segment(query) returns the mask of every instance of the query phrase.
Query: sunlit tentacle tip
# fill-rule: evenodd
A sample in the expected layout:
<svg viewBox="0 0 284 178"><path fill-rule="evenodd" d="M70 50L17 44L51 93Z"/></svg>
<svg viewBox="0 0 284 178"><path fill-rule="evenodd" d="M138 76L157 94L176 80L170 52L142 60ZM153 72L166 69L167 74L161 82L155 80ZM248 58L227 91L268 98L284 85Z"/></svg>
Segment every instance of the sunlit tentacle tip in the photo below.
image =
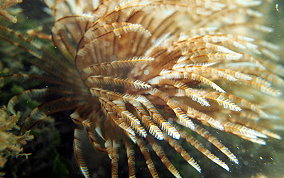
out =
<svg viewBox="0 0 284 178"><path fill-rule="evenodd" d="M235 157L236 158L230 159L230 160L236 164L239 164L239 160Z"/></svg>
<svg viewBox="0 0 284 178"><path fill-rule="evenodd" d="M275 133L268 130L264 130L263 133L272 138L280 140L283 138L281 136Z"/></svg>
<svg viewBox="0 0 284 178"><path fill-rule="evenodd" d="M230 169L227 164L223 164L221 165L223 169L224 168L226 171L230 172Z"/></svg>
<svg viewBox="0 0 284 178"><path fill-rule="evenodd" d="M181 136L180 135L177 131L176 132L168 133L168 137L169 136L177 140L179 140Z"/></svg>
<svg viewBox="0 0 284 178"><path fill-rule="evenodd" d="M262 145L266 145L267 144L264 140L260 139L259 139L255 142Z"/></svg>
<svg viewBox="0 0 284 178"><path fill-rule="evenodd" d="M276 134L274 136L275 139L281 140L282 138L280 135Z"/></svg>
<svg viewBox="0 0 284 178"><path fill-rule="evenodd" d="M179 133L174 133L172 136L171 134L172 138L179 140L181 136L180 135Z"/></svg>

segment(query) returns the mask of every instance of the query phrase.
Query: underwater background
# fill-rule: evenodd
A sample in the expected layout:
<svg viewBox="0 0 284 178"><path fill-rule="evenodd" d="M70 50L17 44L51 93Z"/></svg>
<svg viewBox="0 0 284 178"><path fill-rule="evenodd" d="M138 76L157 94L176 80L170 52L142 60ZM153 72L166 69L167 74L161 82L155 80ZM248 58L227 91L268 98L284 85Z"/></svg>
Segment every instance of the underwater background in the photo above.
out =
<svg viewBox="0 0 284 178"><path fill-rule="evenodd" d="M6 150L1 148L2 140L0 144L0 151L6 151L0 155L8 159L0 172L4 172L3 177L12 178L54 177L63 178L84 178L76 164L73 152L73 131L75 127L73 123L69 118L70 112L62 112L53 115L49 118L45 120L28 133L22 139L27 141L22 141L15 150L10 153ZM210 161L195 150L188 150L189 154L194 157L201 165L203 169L201 174L197 173L194 169L180 161L180 158L174 158L174 152L172 156L174 164L183 175L189 175L186 177L252 177L259 178L272 177L279 178L284 177L284 141L270 138L267 139L267 145L258 145L226 133L217 131L218 135L227 146L239 159L239 166L229 162L230 173ZM8 11L18 17L18 23L12 23L0 17L0 24L25 33L28 29L35 29L43 33L50 33L53 21L44 2L37 0L27 0L11 8ZM0 41L0 75L3 76L20 71L31 73L41 73L36 67L31 66L28 61L33 57L14 46ZM274 32L267 34L265 38L281 47L279 54L282 65L284 64L284 22L284 1L278 0L274 0L267 9L269 16L264 16L266 25L273 28ZM110 177L110 164L107 155L91 149L90 145L85 148L88 150L88 158L95 177ZM13 82L1 87L0 100L0 104L4 107L10 98L20 93L25 89L39 86L44 87L44 83L32 81L26 82ZM137 154L136 161L137 177L151 177L141 155ZM33 107L38 105L38 101L28 99L23 102L23 106L16 109L22 111L21 115L26 115ZM121 177L127 177L127 161L126 156L122 157L119 169ZM172 177L166 172L166 168L157 164L157 171L158 169L161 177ZM3 107L0 113L1 121L7 122L11 119ZM275 132L284 138L284 118L282 118L282 125ZM284 109L284 98L280 95L282 102L274 103ZM19 128L11 126L11 133L19 133ZM42 42L48 48L53 46L43 39ZM217 150L211 145L213 152ZM23 153L17 152L23 148ZM12 135L11 142L13 142Z"/></svg>

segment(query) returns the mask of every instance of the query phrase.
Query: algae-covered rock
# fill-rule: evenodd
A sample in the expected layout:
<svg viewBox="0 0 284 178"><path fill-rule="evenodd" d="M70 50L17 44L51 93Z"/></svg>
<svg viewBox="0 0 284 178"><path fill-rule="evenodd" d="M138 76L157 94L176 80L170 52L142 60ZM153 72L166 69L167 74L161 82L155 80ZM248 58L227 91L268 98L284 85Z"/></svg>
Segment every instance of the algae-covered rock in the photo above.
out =
<svg viewBox="0 0 284 178"><path fill-rule="evenodd" d="M30 133L29 131L22 134L19 132L19 128L17 125L17 123L19 119L19 115L10 115L5 107L4 107L0 109L0 168L3 168L6 162L8 157L16 157L22 155L29 155L27 154L23 154L23 145L25 145L28 141L33 139L33 137ZM1 176L5 173L1 172L0 174Z"/></svg>

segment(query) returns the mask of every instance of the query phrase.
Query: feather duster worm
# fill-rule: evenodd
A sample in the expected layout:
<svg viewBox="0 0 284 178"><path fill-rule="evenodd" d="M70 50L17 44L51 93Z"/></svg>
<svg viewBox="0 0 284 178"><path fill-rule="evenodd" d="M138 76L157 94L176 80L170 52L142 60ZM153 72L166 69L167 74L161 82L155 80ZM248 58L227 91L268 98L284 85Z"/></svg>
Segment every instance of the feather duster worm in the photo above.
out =
<svg viewBox="0 0 284 178"><path fill-rule="evenodd" d="M27 90L9 100L8 109L15 114L14 107L22 97L36 98L53 96L51 100L33 109L24 124L28 127L54 113L67 110L72 110L71 118L78 127L74 130L74 151L79 166L85 177L90 177L87 164L84 160L84 149L81 143L81 136L86 133L94 148L108 154L111 161L111 177L118 177L119 146L124 145L128 159L129 177L135 177L135 162L133 145L137 145L145 159L147 167L153 177L158 177L149 149L158 156L167 169L176 177L182 177L168 157L161 144L170 146L200 173L202 169L197 162L178 141L184 140L218 165L229 171L228 165L212 152L190 133L196 133L213 145L234 163L238 164L238 158L207 129L209 127L238 136L244 139L260 144L265 144L265 137L281 138L270 130L273 126L260 124L266 119L276 117L261 107L265 103L257 97L268 98L262 94L277 97L282 94L271 85L283 85L283 71L281 67L267 59L278 59L274 52L279 47L266 41L254 37L263 32L270 32L272 28L262 25L262 13L257 9L263 2L255 0L238 1L216 0L114 0L90 1L60 0L56 1L48 0L47 4L52 10L55 21L52 31L52 42L62 52L55 55L48 53L30 39L5 27L1 27L1 38L15 44L37 57L30 61L44 71L45 75L15 74L1 79L7 81L13 79L37 79L50 84L48 88ZM17 38L17 43L13 42L13 38Z"/></svg>

